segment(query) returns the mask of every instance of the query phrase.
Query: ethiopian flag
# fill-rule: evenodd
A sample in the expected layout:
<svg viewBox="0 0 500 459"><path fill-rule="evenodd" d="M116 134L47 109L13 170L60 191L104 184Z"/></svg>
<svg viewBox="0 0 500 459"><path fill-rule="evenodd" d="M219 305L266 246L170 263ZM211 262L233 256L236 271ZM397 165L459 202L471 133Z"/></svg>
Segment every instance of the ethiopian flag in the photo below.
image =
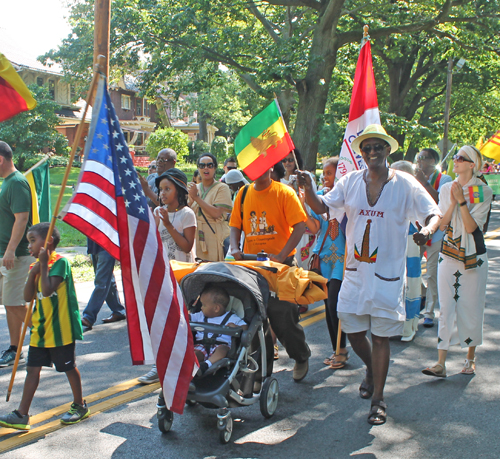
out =
<svg viewBox="0 0 500 459"><path fill-rule="evenodd" d="M31 93L21 78L17 73L11 64L4 55L0 53L0 122L4 121L24 111L31 110L36 106L36 102Z"/></svg>
<svg viewBox="0 0 500 459"><path fill-rule="evenodd" d="M273 99L273 102L257 115L248 122L240 131L235 140L235 152L237 156L237 160L240 167L251 180L255 180L290 153L295 147L286 127L277 101Z"/></svg>
<svg viewBox="0 0 500 459"><path fill-rule="evenodd" d="M37 167L26 172L25 176L28 181L30 187L32 200L32 221L33 225L42 222L48 222L51 218L50 184L50 179L48 163L46 162Z"/></svg>
<svg viewBox="0 0 500 459"><path fill-rule="evenodd" d="M484 202L483 186L470 186L472 187L468 187L469 193L470 204L476 203Z"/></svg>

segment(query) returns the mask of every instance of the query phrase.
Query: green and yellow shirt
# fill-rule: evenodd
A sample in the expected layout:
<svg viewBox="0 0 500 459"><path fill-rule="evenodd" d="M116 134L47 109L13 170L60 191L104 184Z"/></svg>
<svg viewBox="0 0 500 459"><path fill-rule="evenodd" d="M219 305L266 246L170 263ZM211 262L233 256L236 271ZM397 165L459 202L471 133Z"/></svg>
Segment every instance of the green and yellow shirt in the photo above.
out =
<svg viewBox="0 0 500 459"><path fill-rule="evenodd" d="M60 276L63 280L53 294L48 297L43 297L41 291L41 279L38 280L36 295L36 303L32 318L30 345L34 347L45 348L50 348L64 346L70 344L76 340L83 340L83 334L77 298L72 276L71 267L67 259L52 251L48 261L49 276Z"/></svg>

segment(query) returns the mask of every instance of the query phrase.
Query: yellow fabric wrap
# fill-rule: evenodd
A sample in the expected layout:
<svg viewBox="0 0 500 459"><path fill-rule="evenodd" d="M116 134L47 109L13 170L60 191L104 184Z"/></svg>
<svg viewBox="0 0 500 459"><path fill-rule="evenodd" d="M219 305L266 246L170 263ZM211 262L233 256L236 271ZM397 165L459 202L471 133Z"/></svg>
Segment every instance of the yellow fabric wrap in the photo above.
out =
<svg viewBox="0 0 500 459"><path fill-rule="evenodd" d="M266 279L272 292L275 292L280 300L303 305L311 304L327 298L327 279L313 272L307 271L299 267L290 267L287 265L269 261L236 261L228 263L249 268L256 271ZM188 263L171 260L170 263L177 281L180 283L184 276L195 271L201 265L198 263ZM275 268L278 272L272 272L266 269L261 269L264 267L270 267Z"/></svg>

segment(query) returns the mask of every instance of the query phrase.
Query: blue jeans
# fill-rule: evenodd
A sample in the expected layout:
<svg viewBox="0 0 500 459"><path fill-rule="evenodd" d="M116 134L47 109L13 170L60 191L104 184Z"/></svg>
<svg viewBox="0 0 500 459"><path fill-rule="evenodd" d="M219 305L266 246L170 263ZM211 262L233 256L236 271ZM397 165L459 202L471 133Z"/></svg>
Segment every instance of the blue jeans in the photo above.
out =
<svg viewBox="0 0 500 459"><path fill-rule="evenodd" d="M95 287L90 299L82 315L93 325L102 306L105 300L112 313L125 314L125 309L119 298L113 271L115 263L115 259L105 251L103 250L97 254L91 255L95 276L94 283Z"/></svg>

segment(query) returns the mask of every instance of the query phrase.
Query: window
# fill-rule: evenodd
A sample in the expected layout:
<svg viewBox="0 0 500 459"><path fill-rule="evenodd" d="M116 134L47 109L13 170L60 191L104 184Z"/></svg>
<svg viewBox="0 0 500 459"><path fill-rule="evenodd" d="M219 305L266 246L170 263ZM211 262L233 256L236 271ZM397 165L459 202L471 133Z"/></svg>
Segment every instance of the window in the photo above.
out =
<svg viewBox="0 0 500 459"><path fill-rule="evenodd" d="M41 77L37 77L36 82L38 86L43 86L43 78Z"/></svg>
<svg viewBox="0 0 500 459"><path fill-rule="evenodd" d="M125 110L130 110L131 108L131 97L128 95L122 94L121 97L121 108Z"/></svg>
<svg viewBox="0 0 500 459"><path fill-rule="evenodd" d="M55 100L55 81L51 79L49 80L48 81L48 86L49 94L51 98L51 99Z"/></svg>
<svg viewBox="0 0 500 459"><path fill-rule="evenodd" d="M70 99L73 100L76 98L76 90L75 85L71 84L73 85L70 85Z"/></svg>
<svg viewBox="0 0 500 459"><path fill-rule="evenodd" d="M136 116L142 116L142 99L137 98L136 101Z"/></svg>

